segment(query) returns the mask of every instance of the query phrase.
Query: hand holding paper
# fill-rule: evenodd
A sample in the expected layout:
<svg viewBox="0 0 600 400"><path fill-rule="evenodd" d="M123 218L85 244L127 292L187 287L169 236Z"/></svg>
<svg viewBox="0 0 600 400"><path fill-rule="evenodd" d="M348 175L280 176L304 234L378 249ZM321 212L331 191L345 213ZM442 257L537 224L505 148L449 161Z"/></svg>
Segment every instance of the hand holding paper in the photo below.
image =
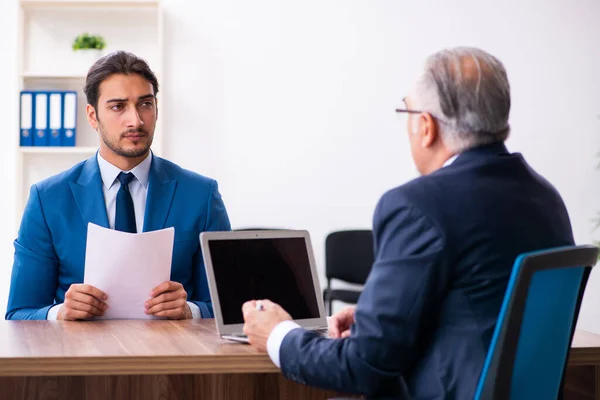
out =
<svg viewBox="0 0 600 400"><path fill-rule="evenodd" d="M151 299L145 303L146 310L146 314L151 314L158 317L165 317L169 319L192 319L192 314L187 302L187 293L181 283L171 281L160 284L150 292Z"/></svg>
<svg viewBox="0 0 600 400"><path fill-rule="evenodd" d="M84 283L93 286L107 295L107 306L102 316L96 316L97 319L154 319L166 316L157 313L147 315L145 304L148 299L150 292L163 283L169 283L170 277L174 235L174 227L156 231L133 234L109 229L90 223L88 227ZM177 302L184 291L182 286L177 298Z"/></svg>
<svg viewBox="0 0 600 400"><path fill-rule="evenodd" d="M65 300L57 315L57 320L81 320L90 319L96 316L102 316L108 307L105 302L107 298L106 294L91 285L81 284L72 284L65 295Z"/></svg>

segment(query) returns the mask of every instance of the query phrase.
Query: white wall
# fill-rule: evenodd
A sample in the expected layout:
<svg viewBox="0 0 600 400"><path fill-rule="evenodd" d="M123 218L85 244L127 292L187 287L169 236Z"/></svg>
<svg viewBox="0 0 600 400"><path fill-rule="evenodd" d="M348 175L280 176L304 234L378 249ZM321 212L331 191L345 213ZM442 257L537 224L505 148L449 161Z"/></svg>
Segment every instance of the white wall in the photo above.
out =
<svg viewBox="0 0 600 400"><path fill-rule="evenodd" d="M306 228L311 232L321 267L325 234L336 229L370 226L372 210L383 191L415 177L403 126L394 115L420 62L429 54L446 46L467 45L479 46L502 58L508 70L514 101L511 119L513 134L508 143L511 150L523 152L532 165L554 183L562 193L570 211L578 242L590 242L590 219L600 207L600 174L595 173L593 156L600 148L600 77L600 61L597 42L600 37L600 3L593 1L509 1L501 2L461 1L459 6L442 1L417 2L338 0L309 0L301 2L187 1L165 0L166 60L165 95L162 99L166 131L166 154L178 163L218 178L234 227L263 226ZM600 323L593 325L595 296L600 298L600 281L594 279L591 284L581 321L600 330Z"/></svg>
<svg viewBox="0 0 600 400"><path fill-rule="evenodd" d="M464 0L450 4L441 0L421 2L337 0L274 1L248 2L240 0L203 1L165 0L165 71L159 103L165 129L165 156L182 165L218 179L234 227L263 226L309 229L321 269L323 265L323 246L326 233L337 229L369 227L376 201L384 191L415 177L404 128L394 113L424 57L442 48L459 45L479 46L498 56L507 67L513 95L511 150L523 152L529 162L559 188L570 212L577 241L591 242L591 218L600 207L600 173L596 172L594 155L600 148L600 56L596 44L600 36L600 3L593 0L509 1L498 3ZM595 305L600 298L600 272L591 278L579 326L600 332L600 320ZM11 265L13 231L0 235L3 265ZM0 270L0 313L5 305L8 267ZM0 108L0 120L14 119L15 104ZM0 86L12 84L5 66L0 63ZM14 43L1 44L14 52ZM0 104L12 104L2 95ZM7 17L3 26L15 24Z"/></svg>

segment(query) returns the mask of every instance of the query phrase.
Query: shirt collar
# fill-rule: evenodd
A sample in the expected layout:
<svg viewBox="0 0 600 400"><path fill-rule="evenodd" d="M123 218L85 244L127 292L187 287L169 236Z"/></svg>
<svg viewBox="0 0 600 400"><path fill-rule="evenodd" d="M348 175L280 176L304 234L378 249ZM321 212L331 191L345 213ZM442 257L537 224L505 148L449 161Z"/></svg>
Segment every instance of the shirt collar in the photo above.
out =
<svg viewBox="0 0 600 400"><path fill-rule="evenodd" d="M446 161L443 165L443 167L446 167L450 165L457 159L458 155L457 153L456 155L455 155Z"/></svg>
<svg viewBox="0 0 600 400"><path fill-rule="evenodd" d="M123 171L106 160L97 152L97 159L103 184L108 189L113 185L120 172L131 172L146 190L148 186L150 170L152 159L152 152L149 152L148 156L139 164L129 171Z"/></svg>

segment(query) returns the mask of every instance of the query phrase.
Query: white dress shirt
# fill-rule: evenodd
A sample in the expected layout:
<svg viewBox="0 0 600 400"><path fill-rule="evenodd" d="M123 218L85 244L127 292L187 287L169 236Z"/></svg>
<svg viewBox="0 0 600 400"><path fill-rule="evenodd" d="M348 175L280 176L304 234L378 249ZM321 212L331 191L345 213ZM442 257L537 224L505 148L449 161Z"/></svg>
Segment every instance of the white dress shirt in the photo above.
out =
<svg viewBox="0 0 600 400"><path fill-rule="evenodd" d="M292 321L284 321L275 326L275 327L271 332L267 340L267 351L272 361L277 367L281 368L280 359L280 350L283 340L288 333L295 329L301 328L300 325ZM442 167L446 167L452 164L458 156L458 154L453 156L444 163Z"/></svg>
<svg viewBox="0 0 600 400"><path fill-rule="evenodd" d="M123 171L106 160L97 152L97 159L103 184L102 187L104 196L107 215L110 229L115 229L116 207L116 198L121 185L117 178L121 172L129 172L133 174L135 178L131 180L128 186L133 201L137 231L139 233L143 232L144 220L149 181L150 169L152 161L152 152L139 164L129 171ZM53 306L49 311L47 315L47 320L55 320L62 303ZM199 307L195 303L187 302L194 318L201 318Z"/></svg>

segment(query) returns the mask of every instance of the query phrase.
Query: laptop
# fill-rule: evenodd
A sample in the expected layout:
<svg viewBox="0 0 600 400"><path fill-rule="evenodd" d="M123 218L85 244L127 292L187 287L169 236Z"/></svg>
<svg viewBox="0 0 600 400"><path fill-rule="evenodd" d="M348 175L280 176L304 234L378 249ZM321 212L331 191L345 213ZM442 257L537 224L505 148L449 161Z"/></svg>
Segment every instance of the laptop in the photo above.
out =
<svg viewBox="0 0 600 400"><path fill-rule="evenodd" d="M200 236L201 247L206 269L217 329L221 338L242 342L248 342L247 336L243 334L243 322L242 305L249 300L268 299L280 305L291 315L295 322L304 328L318 331L324 335L327 331L327 321L312 248L309 233L303 230L296 231L262 230L256 231L202 232Z"/></svg>

